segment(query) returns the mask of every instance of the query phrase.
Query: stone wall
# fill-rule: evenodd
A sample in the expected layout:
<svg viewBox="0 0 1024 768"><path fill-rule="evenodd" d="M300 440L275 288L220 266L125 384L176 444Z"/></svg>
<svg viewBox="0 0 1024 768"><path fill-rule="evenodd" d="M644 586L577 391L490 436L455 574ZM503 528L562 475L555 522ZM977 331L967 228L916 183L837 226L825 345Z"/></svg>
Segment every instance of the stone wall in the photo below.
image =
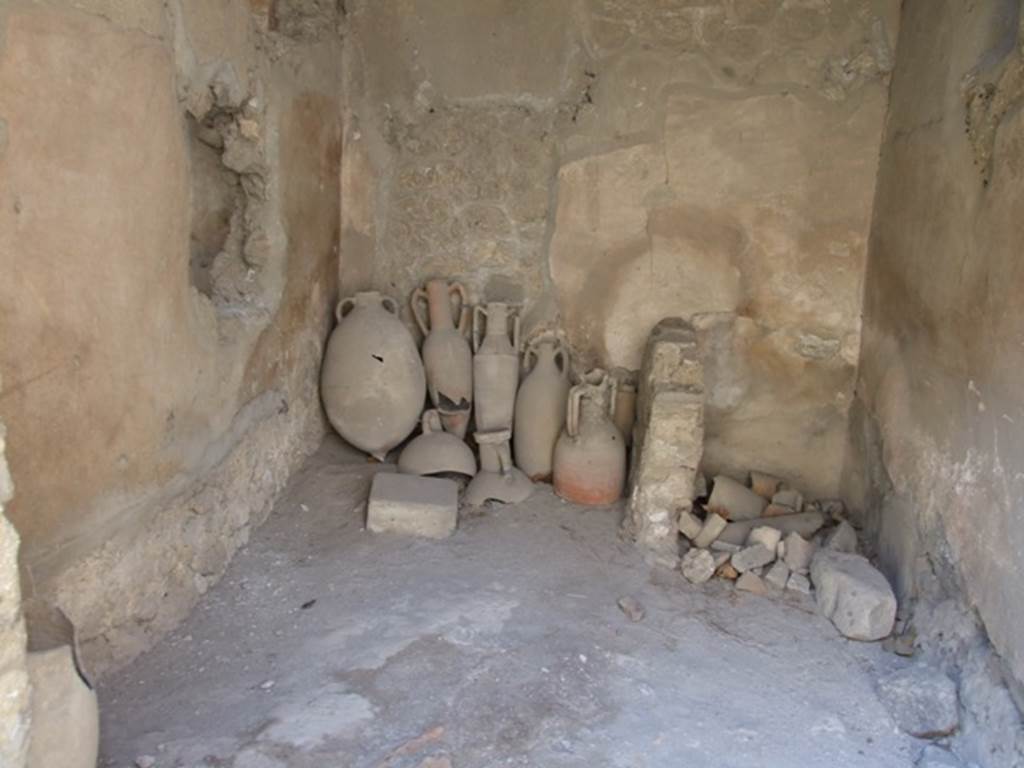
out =
<svg viewBox="0 0 1024 768"><path fill-rule="evenodd" d="M708 386L706 470L738 473L755 466L783 475L814 496L837 492L859 340L861 282L898 8L895 0L522 0L355 0L346 3L346 120L342 202L342 245L354 277L404 299L427 276L448 275L465 280L476 298L522 301L527 328L559 322L566 328L581 365L639 367L646 336L662 316L695 316L702 333Z"/></svg>
<svg viewBox="0 0 1024 768"><path fill-rule="evenodd" d="M0 324L5 341L0 348L0 414L9 426L9 462L20 493L7 512L22 536L26 588L57 602L78 626L90 667L99 671L129 659L185 614L264 515L287 476L324 432L316 387L319 361L335 298L341 133L340 46L334 3L275 0L77 0L55 3L12 0L0 9Z"/></svg>
<svg viewBox="0 0 1024 768"><path fill-rule="evenodd" d="M882 154L865 288L863 345L844 486L865 513L865 522L878 541L880 557L905 605L919 598L918 630L935 635L942 646L959 648L956 632L931 630L937 614L934 606L951 598L967 621L975 610L1012 679L1024 682L1024 614L1020 609L1019 586L1024 578L1024 401L1019 382L1024 363L1021 237L1024 206L1024 38L1019 1L907 0L905 6L892 89L892 103ZM1024 760L1024 739L1017 730L1001 725L1004 738L1018 743L974 759L985 765L1015 765ZM995 712L1001 704L986 686L984 699L968 686L967 711ZM999 672L986 662L983 674L998 681Z"/></svg>

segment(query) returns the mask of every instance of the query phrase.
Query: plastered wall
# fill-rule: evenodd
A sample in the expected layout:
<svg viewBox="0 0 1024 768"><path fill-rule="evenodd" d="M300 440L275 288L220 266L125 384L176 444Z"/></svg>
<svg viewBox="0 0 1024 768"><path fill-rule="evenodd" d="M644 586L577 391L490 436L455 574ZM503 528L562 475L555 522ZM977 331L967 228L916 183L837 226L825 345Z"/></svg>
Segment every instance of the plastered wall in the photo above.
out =
<svg viewBox="0 0 1024 768"><path fill-rule="evenodd" d="M897 0L525 0L513 4L496 0L354 0L346 3L346 117L342 201L343 278L387 291L403 301L425 277L450 276L465 281L475 298L522 302L526 329L558 324L566 330L580 364L638 368L646 334L665 315L695 316L703 332L708 398L705 469L742 475L753 466L780 473L813 495L837 492L860 339L860 302L869 220L898 16Z"/></svg>
<svg viewBox="0 0 1024 768"><path fill-rule="evenodd" d="M880 557L906 605L954 598L962 614L976 613L998 653L1007 682L1024 680L1024 622L1018 586L1024 576L1024 405L1020 384L1024 361L1024 312L1020 298L1024 269L1021 250L1024 228L1024 42L1018 1L907 0L892 87L892 104L882 153L865 289L863 345L845 486L866 513L866 524L878 541ZM1018 726L1015 759L1024 761L1024 744ZM992 764L1013 765L1008 746ZM965 704L995 710L995 699Z"/></svg>
<svg viewBox="0 0 1024 768"><path fill-rule="evenodd" d="M20 533L25 590L55 600L78 625L89 662L98 671L131 658L182 616L219 575L297 464L324 433L316 386L319 361L335 298L340 158L339 45L335 4L258 0L79 0L53 3L12 0L0 10L0 368L0 413L8 428L8 460L20 493L6 512Z"/></svg>

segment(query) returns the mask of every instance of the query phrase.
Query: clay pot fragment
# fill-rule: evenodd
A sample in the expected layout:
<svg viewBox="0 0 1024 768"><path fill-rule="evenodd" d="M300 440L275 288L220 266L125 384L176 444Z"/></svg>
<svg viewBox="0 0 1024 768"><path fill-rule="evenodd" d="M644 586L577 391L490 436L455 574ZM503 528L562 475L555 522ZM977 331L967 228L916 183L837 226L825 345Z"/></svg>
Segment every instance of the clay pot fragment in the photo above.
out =
<svg viewBox="0 0 1024 768"><path fill-rule="evenodd" d="M512 435L509 429L486 432L475 432L474 437L479 446L481 469L467 487L464 500L468 506L480 506L488 500L495 500L507 503L517 503L529 497L533 491L533 484L524 473L513 465L509 443Z"/></svg>
<svg viewBox="0 0 1024 768"><path fill-rule="evenodd" d="M403 450L398 459L398 470L404 474L427 475L449 472L465 475L472 478L477 472L476 460L469 446L460 438L443 430L440 413L436 410L431 409L424 412L422 420L422 433L411 441Z"/></svg>
<svg viewBox="0 0 1024 768"><path fill-rule="evenodd" d="M328 341L321 374L321 395L329 421L341 436L354 446L382 460L389 450L401 443L414 429L422 411L426 385L423 365L411 334L397 317L397 306L393 299L368 290L339 302L336 311L338 323Z"/></svg>
<svg viewBox="0 0 1024 768"><path fill-rule="evenodd" d="M440 410L444 429L463 438L467 432L473 396L473 361L470 347L465 337L469 318L466 291L460 283L433 278L413 293L410 299L410 307L417 324L424 335L422 354L426 375L428 392L433 405ZM453 298L458 300L453 309Z"/></svg>

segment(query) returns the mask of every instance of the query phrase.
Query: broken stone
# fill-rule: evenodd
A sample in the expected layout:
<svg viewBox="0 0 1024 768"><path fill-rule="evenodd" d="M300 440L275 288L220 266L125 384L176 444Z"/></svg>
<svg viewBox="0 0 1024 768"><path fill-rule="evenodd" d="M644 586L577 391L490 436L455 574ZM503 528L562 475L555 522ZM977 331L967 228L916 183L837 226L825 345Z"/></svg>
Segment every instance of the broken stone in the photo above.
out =
<svg viewBox="0 0 1024 768"><path fill-rule="evenodd" d="M712 491L708 503L708 508L733 521L754 519L760 516L767 503L765 499L740 483L724 475L719 475L714 478Z"/></svg>
<svg viewBox="0 0 1024 768"><path fill-rule="evenodd" d="M794 510L788 507L777 504L771 503L765 509L762 514L762 517L773 517L785 515L790 515L794 513Z"/></svg>
<svg viewBox="0 0 1024 768"><path fill-rule="evenodd" d="M373 479L367 510L367 530L376 533L390 532L434 538L443 538L452 534L457 526L458 512L458 486L453 480L385 472L378 472Z"/></svg>
<svg viewBox="0 0 1024 768"><path fill-rule="evenodd" d="M731 557L731 563L736 570L741 573L766 565L775 559L775 554L774 549L769 549L761 544L755 544L742 550Z"/></svg>
<svg viewBox="0 0 1024 768"><path fill-rule="evenodd" d="M750 486L752 491L766 500L770 500L779 489L783 481L779 478L769 474L757 471L750 471Z"/></svg>
<svg viewBox="0 0 1024 768"><path fill-rule="evenodd" d="M806 538L813 536L824 524L824 516L818 512L805 512L768 518L763 518L729 523L721 533L718 538L724 542L741 545L745 543L751 529L759 525L766 525L780 530L784 536L794 531Z"/></svg>
<svg viewBox="0 0 1024 768"><path fill-rule="evenodd" d="M716 570L731 559L731 553L723 551L712 551Z"/></svg>
<svg viewBox="0 0 1024 768"><path fill-rule="evenodd" d="M746 545L751 546L755 544L761 544L766 548L775 553L782 537L782 533L778 529L768 526L757 526L750 531L747 538Z"/></svg>
<svg viewBox="0 0 1024 768"><path fill-rule="evenodd" d="M931 739L947 735L959 728L959 718L957 688L953 680L939 669L922 664L917 664L887 675L878 681L877 690L880 698L901 730L915 737Z"/></svg>
<svg viewBox="0 0 1024 768"><path fill-rule="evenodd" d="M901 656L910 657L914 655L916 648L916 632L909 630L899 634L892 634L883 641L883 648L887 651ZM897 632L898 630L899 619L897 622Z"/></svg>
<svg viewBox="0 0 1024 768"><path fill-rule="evenodd" d="M148 755L139 755L134 762L136 768L153 768L157 762L155 757Z"/></svg>
<svg viewBox="0 0 1024 768"><path fill-rule="evenodd" d="M786 588L790 575L790 571L787 565L781 561L776 561L768 571L764 578L765 582L780 591Z"/></svg>
<svg viewBox="0 0 1024 768"><path fill-rule="evenodd" d="M743 548L739 545L716 540L717 541L712 542L709 548L714 551L725 552L731 554L739 551Z"/></svg>
<svg viewBox="0 0 1024 768"><path fill-rule="evenodd" d="M755 594L764 595L768 595L768 590L762 579L755 574L747 572L739 575L735 583L735 589L750 592Z"/></svg>
<svg viewBox="0 0 1024 768"><path fill-rule="evenodd" d="M726 520L715 512L709 512L706 517L700 533L693 541L694 546L700 548L707 548L715 541L726 528L728 524Z"/></svg>
<svg viewBox="0 0 1024 768"><path fill-rule="evenodd" d="M682 558L681 569L683 574L690 583L698 584L706 582L713 576L716 569L714 558L708 549L690 549Z"/></svg>
<svg viewBox="0 0 1024 768"><path fill-rule="evenodd" d="M855 531L851 525L845 521L840 521L839 525L825 537L824 547L834 551L850 553L856 553L857 549L857 536Z"/></svg>
<svg viewBox="0 0 1024 768"><path fill-rule="evenodd" d="M678 527L680 532L688 539L695 540L700 533L704 524L691 510L684 509L679 511L679 520Z"/></svg>
<svg viewBox="0 0 1024 768"><path fill-rule="evenodd" d="M791 573L786 584L786 588L793 591L806 595L811 595L811 587L810 580L804 574L796 573Z"/></svg>
<svg viewBox="0 0 1024 768"><path fill-rule="evenodd" d="M785 489L779 491L772 496L771 500L772 504L788 507L795 512L801 512L803 505L803 497L801 493L793 489Z"/></svg>
<svg viewBox="0 0 1024 768"><path fill-rule="evenodd" d="M947 750L932 744L926 746L915 764L916 768L962 768L963 764L954 754Z"/></svg>
<svg viewBox="0 0 1024 768"><path fill-rule="evenodd" d="M896 614L896 598L886 578L862 556L822 549L814 555L811 565L811 578L816 590L817 604L820 612L831 621L842 634L852 639L870 641L882 639L892 632Z"/></svg>
<svg viewBox="0 0 1024 768"><path fill-rule="evenodd" d="M845 518L847 513L845 503L840 499L822 499L814 502L816 508L824 514L827 518L837 522Z"/></svg>
<svg viewBox="0 0 1024 768"><path fill-rule="evenodd" d="M787 535L784 541L785 549L784 559L788 567L794 572L805 573L809 567L816 548L815 543L804 539L799 533L793 532Z"/></svg>
<svg viewBox="0 0 1024 768"><path fill-rule="evenodd" d="M728 561L718 568L715 574L721 578L731 580L736 580L739 575L735 568Z"/></svg>
<svg viewBox="0 0 1024 768"><path fill-rule="evenodd" d="M631 621L636 622L643 620L646 612L644 607L640 601L634 597L630 596L624 596L617 601L618 606L622 611Z"/></svg>

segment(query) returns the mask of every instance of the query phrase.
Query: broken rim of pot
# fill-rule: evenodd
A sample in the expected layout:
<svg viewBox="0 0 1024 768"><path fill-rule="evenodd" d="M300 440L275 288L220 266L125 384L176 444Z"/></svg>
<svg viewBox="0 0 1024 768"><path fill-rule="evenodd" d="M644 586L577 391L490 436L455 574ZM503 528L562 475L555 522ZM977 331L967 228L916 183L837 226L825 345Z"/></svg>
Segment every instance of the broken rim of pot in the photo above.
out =
<svg viewBox="0 0 1024 768"><path fill-rule="evenodd" d="M477 471L477 463L472 451L465 442L453 434L446 432L429 432L420 435L412 440L401 453L398 460L398 468L401 473L419 475L430 475L447 472L461 474L471 478Z"/></svg>
<svg viewBox="0 0 1024 768"><path fill-rule="evenodd" d="M533 493L534 486L527 476L518 468L512 467L507 475L499 472L481 471L472 480L466 490L464 500L468 506L479 507L489 500L499 501L505 503L517 503L525 500Z"/></svg>

